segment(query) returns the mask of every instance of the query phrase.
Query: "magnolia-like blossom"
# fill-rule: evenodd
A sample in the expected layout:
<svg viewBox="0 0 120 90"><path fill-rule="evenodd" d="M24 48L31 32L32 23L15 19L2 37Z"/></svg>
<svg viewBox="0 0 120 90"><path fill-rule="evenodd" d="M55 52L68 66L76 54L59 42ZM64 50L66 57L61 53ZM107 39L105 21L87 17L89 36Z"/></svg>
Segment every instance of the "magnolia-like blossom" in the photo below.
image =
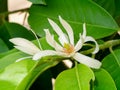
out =
<svg viewBox="0 0 120 90"><path fill-rule="evenodd" d="M61 24L64 28L66 30L67 34L63 33L63 32L59 26L53 21L50 19L48 19L48 20L54 31L55 31L59 38L58 37L59 43L56 41L55 42L54 36L50 33L49 29L44 29L44 30L46 34L46 40L49 45L55 49L56 50L42 50L37 53L33 56L33 60L37 60L41 58L42 57L52 55L57 55L65 57L72 58L79 62L88 66L92 68L99 69L101 65L101 62L97 60L82 54L78 52L82 47L84 43L90 41L94 42L96 47L95 46L95 50L92 53L94 54L98 52L99 51L99 47L97 43L94 38L90 36L86 36L86 26L84 22L83 27L83 33L81 36L81 32L79 35L80 37L76 44L74 42L74 34L72 29L70 25L63 19L59 16L59 19Z"/></svg>

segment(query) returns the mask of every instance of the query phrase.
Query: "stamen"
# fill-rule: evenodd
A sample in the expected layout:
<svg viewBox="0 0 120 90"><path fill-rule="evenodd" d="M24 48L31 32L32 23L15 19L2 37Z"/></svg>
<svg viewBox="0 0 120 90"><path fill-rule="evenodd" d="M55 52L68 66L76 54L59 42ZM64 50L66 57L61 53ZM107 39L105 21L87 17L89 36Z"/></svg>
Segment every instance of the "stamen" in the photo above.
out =
<svg viewBox="0 0 120 90"><path fill-rule="evenodd" d="M65 43L64 45L63 52L69 54L74 52L74 46L70 44Z"/></svg>

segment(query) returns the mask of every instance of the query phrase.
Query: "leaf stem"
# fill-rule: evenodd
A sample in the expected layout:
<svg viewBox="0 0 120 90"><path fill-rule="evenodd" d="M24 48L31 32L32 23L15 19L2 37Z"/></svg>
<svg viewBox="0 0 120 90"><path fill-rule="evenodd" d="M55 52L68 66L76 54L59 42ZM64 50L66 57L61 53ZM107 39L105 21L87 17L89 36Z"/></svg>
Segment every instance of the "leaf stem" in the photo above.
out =
<svg viewBox="0 0 120 90"><path fill-rule="evenodd" d="M102 50L107 49L107 48L115 46L120 45L120 39L116 39L118 40L112 40L108 41L101 45L99 45L99 49ZM95 48L91 48L91 49L83 51L79 52L81 53L84 54L89 54L94 51Z"/></svg>

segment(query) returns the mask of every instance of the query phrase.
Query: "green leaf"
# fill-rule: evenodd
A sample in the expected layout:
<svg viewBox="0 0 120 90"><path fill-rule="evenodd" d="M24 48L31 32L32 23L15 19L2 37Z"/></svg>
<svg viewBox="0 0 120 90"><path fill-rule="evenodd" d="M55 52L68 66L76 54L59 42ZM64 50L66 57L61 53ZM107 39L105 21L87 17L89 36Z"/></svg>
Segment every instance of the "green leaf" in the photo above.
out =
<svg viewBox="0 0 120 90"><path fill-rule="evenodd" d="M0 28L0 38L4 39L3 40L7 45L8 46L11 48L11 43L9 41L10 38L19 37L21 37L31 40L35 37L30 33L31 32L27 30L29 29L27 29L21 25L15 23L11 23L5 22Z"/></svg>
<svg viewBox="0 0 120 90"><path fill-rule="evenodd" d="M21 52L13 52L15 53L11 53L1 58L0 59L0 69L2 69L13 63L18 59L28 56L28 55Z"/></svg>
<svg viewBox="0 0 120 90"><path fill-rule="evenodd" d="M102 38L110 35L117 31L118 27L118 26L112 17L102 8L90 0L71 0L73 1L65 0L56 0L52 2L53 1L47 0L46 0L47 6L43 6L33 5L32 6L30 9L29 14L30 12L29 20L29 24L30 24L32 29L40 36L44 36L44 32L43 29L48 28L53 32L53 31L49 23L48 22L47 18L51 18L52 19L58 24L61 26L59 22L58 21L58 15L61 15L64 19L68 21L68 22L72 27L74 31L75 38L79 39L79 33L83 32L82 31L82 25L84 22L87 23L87 35L93 36L94 38L99 39L97 38Z"/></svg>
<svg viewBox="0 0 120 90"><path fill-rule="evenodd" d="M92 70L86 66L81 64L76 65L73 69L66 70L59 74L59 75L56 80L55 85L55 90L90 90L90 81L95 79L94 74Z"/></svg>
<svg viewBox="0 0 120 90"><path fill-rule="evenodd" d="M120 73L120 49L114 51L113 52L104 58L102 62L102 67L109 72L113 79L114 79L117 89L120 90L120 84L119 86L120 82L120 75L119 77Z"/></svg>
<svg viewBox="0 0 120 90"><path fill-rule="evenodd" d="M35 80L35 78L36 80L38 76L48 69L56 65L62 60L65 59L63 57L55 56L47 56L49 57L44 57L37 63L35 68L30 72L31 73L27 75L25 79L24 77L24 79L21 83L18 88L18 90L24 90L24 88L20 88L24 86L24 82L26 82L26 88L27 89L29 89L31 85L32 85ZM27 82L25 81L29 81Z"/></svg>
<svg viewBox="0 0 120 90"><path fill-rule="evenodd" d="M32 67L33 69L34 63L36 61L29 60L25 60L20 62L14 63L10 65L4 69L0 70L0 90L18 90L20 89L16 89L16 87L20 84L23 79L23 77L24 79L26 75L29 74L29 73L31 69ZM21 89L21 90L25 90L26 89Z"/></svg>
<svg viewBox="0 0 120 90"><path fill-rule="evenodd" d="M17 51L16 49L11 49L13 50L10 50L6 52L0 54L0 59L5 56L13 53Z"/></svg>
<svg viewBox="0 0 120 90"><path fill-rule="evenodd" d="M16 52L16 53L11 54L4 57L0 60L0 87L1 85L0 90L28 90L29 90L30 87L39 76L41 74L49 68L54 66L58 64L59 62L60 61L64 59L61 57L56 56L46 57L43 58L39 61L34 61L30 59L23 60L19 62L15 62L16 60L25 56L26 55L20 52ZM4 86L1 86L2 85Z"/></svg>
<svg viewBox="0 0 120 90"><path fill-rule="evenodd" d="M27 0L30 1L34 4L41 4L46 5L46 4L45 0Z"/></svg>
<svg viewBox="0 0 120 90"><path fill-rule="evenodd" d="M115 15L115 11L116 7L115 4L115 0L108 0L110 1L106 0L92 0L94 1L98 4L105 9L113 16Z"/></svg>
<svg viewBox="0 0 120 90"><path fill-rule="evenodd" d="M0 39L0 53L2 53L8 51L9 49L5 43L4 43L2 39Z"/></svg>
<svg viewBox="0 0 120 90"><path fill-rule="evenodd" d="M116 12L115 13L116 17L120 17L120 10L119 6L120 4L120 0L115 0Z"/></svg>
<svg viewBox="0 0 120 90"><path fill-rule="evenodd" d="M95 71L95 75L96 79L95 80L93 88L94 86L94 90L117 90L115 83L111 76L106 70L102 69L101 69L97 71Z"/></svg>

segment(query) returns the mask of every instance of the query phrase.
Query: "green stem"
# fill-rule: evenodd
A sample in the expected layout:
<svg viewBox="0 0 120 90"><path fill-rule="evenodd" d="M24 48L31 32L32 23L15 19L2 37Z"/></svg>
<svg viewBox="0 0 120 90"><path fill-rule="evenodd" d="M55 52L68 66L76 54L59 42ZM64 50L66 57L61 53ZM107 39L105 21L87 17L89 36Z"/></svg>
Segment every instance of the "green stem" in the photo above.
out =
<svg viewBox="0 0 120 90"><path fill-rule="evenodd" d="M120 39L116 39L118 40L112 40L108 41L101 45L99 45L99 49L102 50L107 49L107 48L115 46L120 45ZM83 51L80 52L83 54L89 54L94 51L95 48L91 48L91 49Z"/></svg>

